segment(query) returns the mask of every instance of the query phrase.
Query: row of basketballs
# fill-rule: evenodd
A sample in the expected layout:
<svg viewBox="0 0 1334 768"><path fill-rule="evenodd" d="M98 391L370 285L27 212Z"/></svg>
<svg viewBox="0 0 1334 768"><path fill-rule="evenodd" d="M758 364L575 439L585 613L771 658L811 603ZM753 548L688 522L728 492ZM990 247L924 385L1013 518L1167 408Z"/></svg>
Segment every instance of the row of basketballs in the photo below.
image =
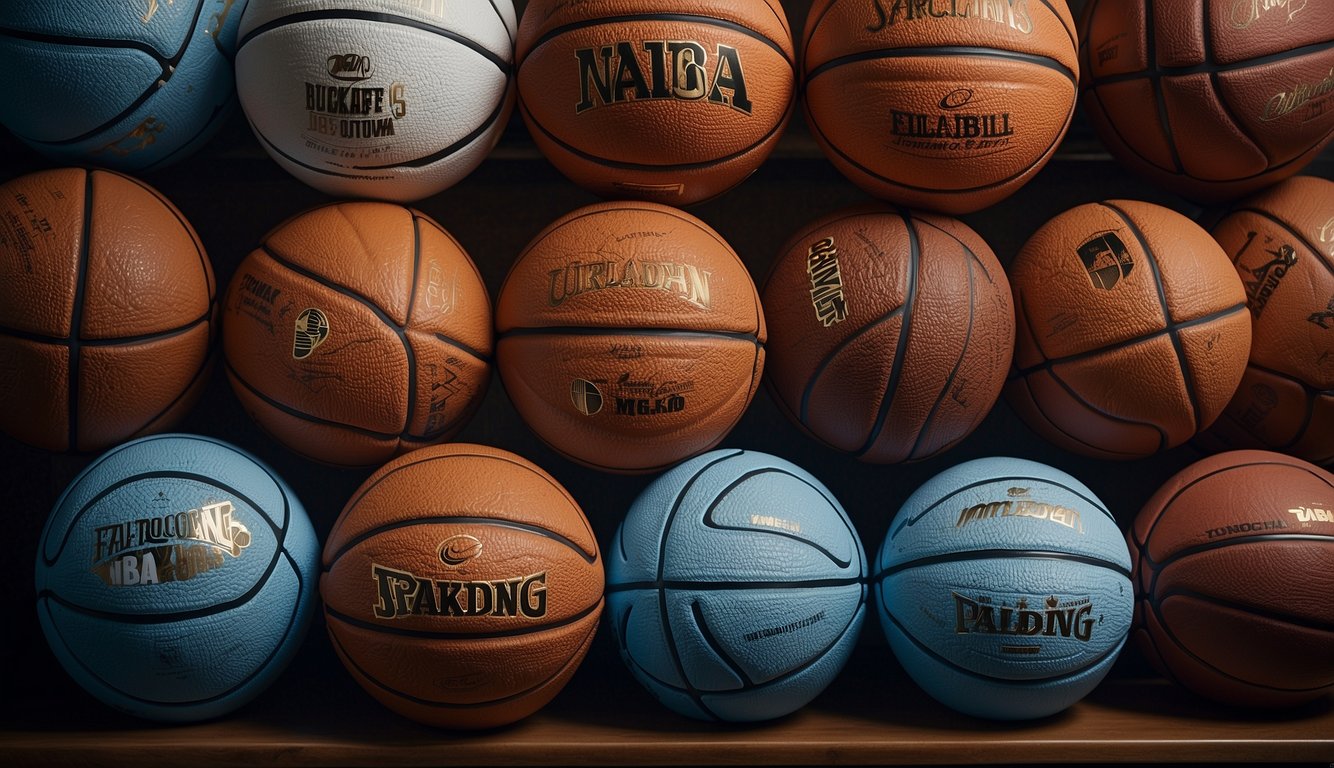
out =
<svg viewBox="0 0 1334 768"><path fill-rule="evenodd" d="M1148 500L1126 534L1095 494L1074 477L1042 463L1006 457L974 459L939 472L903 502L871 564L847 512L816 477L784 459L755 451L716 449L672 467L642 490L621 520L605 556L579 505L550 474L519 455L482 445L453 443L412 450L379 468L351 495L322 546L298 498L268 466L238 447L203 435L165 434L132 440L97 457L65 490L47 519L37 555L37 608L48 644L67 672L97 699L133 715L167 722L223 717L266 691L302 646L308 622L321 601L330 642L347 671L370 695L395 712L424 724L455 729L492 728L525 719L552 701L581 666L605 612L625 664L642 686L672 711L701 720L764 721L794 713L820 695L845 667L871 602L894 656L921 689L949 707L978 718L1035 719L1063 711L1094 691L1132 636L1155 667L1203 697L1246 707L1294 707L1334 690L1334 664L1323 622L1334 533L1334 475L1298 459L1265 451L1227 451L1185 467ZM1255 585L1276 582L1309 588L1264 590Z"/></svg>
<svg viewBox="0 0 1334 768"><path fill-rule="evenodd" d="M307 183L334 196L416 201L461 181L494 149L516 103L535 145L569 178L604 197L642 199L682 206L717 196L741 182L768 158L799 102L812 135L835 166L862 189L899 204L958 215L997 203L1030 181L1057 151L1081 98L1088 118L1118 160L1157 185L1200 201L1237 198L1299 172L1334 137L1334 111L1325 107L1334 86L1334 7L1212 0L1201 4L1087 3L1078 25L1066 3L897 3L821 0L810 5L799 52L784 7L776 0L620 0L606 3L528 2L520 23L511 0L388 2L384 0L200 0L109 4L95 14L13 2L0 9L0 54L26 90L44 95L40 110L18 98L0 104L0 124L61 163L144 170L175 162L206 142L237 98L260 144L278 164Z"/></svg>
<svg viewBox="0 0 1334 768"><path fill-rule="evenodd" d="M237 267L220 301L206 249L180 212L150 186L117 172L68 168L35 172L0 185L0 252L24 269L0 285L0 340L4 347L0 431L47 450L93 451L178 424L208 380L219 324L226 370L236 397L265 431L305 457L340 466L373 466L405 450L449 439L467 423L487 391L494 361L509 398L531 429L557 451L591 468L621 472L656 471L718 445L743 415L763 381L791 419L816 440L869 462L896 463L938 456L970 436L1002 394L1035 431L1060 447L1097 458L1136 459L1195 440L1202 449L1269 448L1324 464L1334 458L1334 183L1306 175L1286 180L1221 216L1210 232L1166 207L1126 200L1079 205L1035 231L1005 271L978 233L951 216L864 205L833 212L803 226L783 245L760 290L728 242L697 216L652 202L601 202L570 211L534 236L510 267L495 304L464 247L427 215L396 203L346 200L306 209L275 227Z"/></svg>

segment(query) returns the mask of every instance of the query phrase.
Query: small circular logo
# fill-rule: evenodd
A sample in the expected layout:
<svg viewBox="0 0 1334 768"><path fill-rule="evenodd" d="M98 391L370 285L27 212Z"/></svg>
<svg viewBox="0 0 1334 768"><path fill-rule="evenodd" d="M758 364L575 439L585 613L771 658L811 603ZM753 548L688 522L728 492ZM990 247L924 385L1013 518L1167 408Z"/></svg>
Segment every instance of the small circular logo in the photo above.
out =
<svg viewBox="0 0 1334 768"><path fill-rule="evenodd" d="M326 340L330 332L329 322L325 314L317 308L308 308L300 313L295 322L293 342L293 357L299 361L310 356L314 350Z"/></svg>
<svg viewBox="0 0 1334 768"><path fill-rule="evenodd" d="M576 379L571 382L570 396L575 409L584 415L591 416L601 411L604 403L603 397L596 385L589 381L581 379Z"/></svg>
<svg viewBox="0 0 1334 768"><path fill-rule="evenodd" d="M947 93L940 101L938 106L942 109L957 109L969 103L972 99L974 95L974 91L969 88L959 88Z"/></svg>
<svg viewBox="0 0 1334 768"><path fill-rule="evenodd" d="M439 557L443 564L451 568L459 567L480 554L482 547L482 542L474 536L463 534L459 534L448 538L439 545Z"/></svg>

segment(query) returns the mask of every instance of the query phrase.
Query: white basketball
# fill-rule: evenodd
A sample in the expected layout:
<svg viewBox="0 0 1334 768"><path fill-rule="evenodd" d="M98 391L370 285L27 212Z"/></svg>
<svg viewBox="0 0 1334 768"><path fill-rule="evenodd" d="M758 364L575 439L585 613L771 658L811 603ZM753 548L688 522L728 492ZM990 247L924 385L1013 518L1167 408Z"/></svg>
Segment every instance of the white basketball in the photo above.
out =
<svg viewBox="0 0 1334 768"><path fill-rule="evenodd" d="M269 155L295 177L330 195L412 202L442 191L470 174L494 148L509 118L514 102L513 62L516 16L512 0L266 0L249 3L241 17L235 66L239 100L252 129Z"/></svg>

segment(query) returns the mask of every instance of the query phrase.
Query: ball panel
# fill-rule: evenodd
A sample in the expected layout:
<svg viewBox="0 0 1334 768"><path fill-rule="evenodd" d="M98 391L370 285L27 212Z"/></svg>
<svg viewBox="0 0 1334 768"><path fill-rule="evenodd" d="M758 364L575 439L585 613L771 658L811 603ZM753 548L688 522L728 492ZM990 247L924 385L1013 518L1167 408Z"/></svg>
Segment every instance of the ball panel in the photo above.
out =
<svg viewBox="0 0 1334 768"><path fill-rule="evenodd" d="M1265 147L1257 146L1245 124L1238 125L1235 118L1238 113L1245 114L1246 85L1240 77L1233 77L1232 88L1223 91L1216 90L1212 76L1206 72L1201 74L1162 78L1157 84L1172 134L1176 157L1184 173L1207 181L1243 178L1263 173L1270 164ZM1226 145L1230 150L1225 154L1208 148ZM1227 90L1231 90L1233 100L1225 101Z"/></svg>
<svg viewBox="0 0 1334 768"><path fill-rule="evenodd" d="M804 426L830 446L846 452L870 451L868 457L894 459L893 445L887 451L878 444L886 421L880 417L881 410L891 407L884 399L896 397L898 387L890 392L890 383L901 381L894 371L903 369L901 337L905 313L900 311L866 327L862 333L830 351L805 381L800 390L785 400ZM906 425L912 432L909 438L917 436L911 426ZM889 430L897 438L897 430Z"/></svg>
<svg viewBox="0 0 1334 768"><path fill-rule="evenodd" d="M1197 441L1204 449L1214 453L1228 450L1257 449L1291 453L1318 464L1324 464L1334 457L1334 450L1320 438L1331 417L1330 404L1334 399L1334 391L1327 395L1312 393L1300 382L1286 376L1252 366L1248 367L1233 398L1209 431L1199 436Z"/></svg>
<svg viewBox="0 0 1334 768"><path fill-rule="evenodd" d="M7 434L25 443L50 451L62 451L70 449L69 374L70 349L63 344L52 344L0 335L0 401L8 403L24 403L24 408L12 407L0 409L0 428Z"/></svg>
<svg viewBox="0 0 1334 768"><path fill-rule="evenodd" d="M1100 140L1114 152L1118 158L1134 167L1147 167L1170 173L1179 172L1181 162L1174 138L1162 110L1143 109L1143 104L1156 103L1157 98L1153 81L1147 78L1094 84L1084 90L1082 102Z"/></svg>
<svg viewBox="0 0 1334 768"><path fill-rule="evenodd" d="M1334 551L1334 527L1325 542L1286 538L1294 535L1294 526L1258 532L1242 540L1212 547L1207 544L1182 552L1163 563L1155 563L1153 582L1147 592L1150 600L1164 605L1179 597L1187 601L1199 600L1227 609L1262 614L1273 621L1315 627L1334 626L1334 606L1329 606L1319 581L1306 578L1305 574L1318 572ZM1248 576L1242 581L1232 577L1237 572ZM1275 595L1282 595L1281 601L1275 601ZM1215 535L1223 535L1216 527Z"/></svg>
<svg viewBox="0 0 1334 768"><path fill-rule="evenodd" d="M80 278L86 268L86 226L89 213L88 192L93 174L77 167L40 171L13 179L0 186L0 239L18 260L18 267L5 283L0 309L0 326L45 337L64 338L70 336ZM33 218L46 221L50 226L48 235L34 240L28 221Z"/></svg>
<svg viewBox="0 0 1334 768"><path fill-rule="evenodd" d="M32 41L0 35L0 53L10 62L12 75L56 104L79 105L79 109L5 109L2 122L18 137L29 142L60 145L86 138L91 134L105 142L107 137L101 134L102 129L122 116L126 108L155 85L162 74L162 66L151 56L140 50L83 45L75 40L55 46L46 41ZM100 94L90 92L88 83L107 81L100 73L116 72L110 88ZM140 35L132 34L131 41Z"/></svg>
<svg viewBox="0 0 1334 768"><path fill-rule="evenodd" d="M390 0L286 0L278 3L262 3L253 8L247 7L239 30L242 37L253 36L260 28L282 22L294 16L306 14L324 14L331 18L358 13L372 13L447 30L498 56L507 56L512 47L513 30L516 26L514 8L511 2L483 0L452 0L448 3L408 5Z"/></svg>
<svg viewBox="0 0 1334 768"><path fill-rule="evenodd" d="M1328 42L1328 30L1334 27L1334 8L1326 4L1275 4L1233 3L1228 7L1221 8L1209 6L1206 14L1214 60L1219 64L1228 65L1273 55L1280 55L1290 50ZM1203 62L1203 57L1191 63Z"/></svg>
<svg viewBox="0 0 1334 768"><path fill-rule="evenodd" d="M415 234L419 241L417 262L415 266L415 288L406 322L409 328L448 337L447 341L479 362L489 364L487 359L493 350L492 326L493 310L488 290L476 265L461 243L432 219L414 210Z"/></svg>
<svg viewBox="0 0 1334 768"><path fill-rule="evenodd" d="M1154 424L1139 422L1093 409L1084 399L1050 371L1038 371L1028 375L1011 379L1004 389L1008 402L1031 429L1053 444L1072 451L1097 458L1126 460L1150 455L1168 445L1168 437L1161 427ZM1099 436L1097 442L1091 442L1093 435Z"/></svg>
<svg viewBox="0 0 1334 768"><path fill-rule="evenodd" d="M1292 163L1312 148L1328 145L1334 124L1327 117L1321 121L1322 112L1307 105L1301 96L1292 92L1302 87L1319 88L1321 83L1328 83L1329 72L1334 66L1334 48L1302 56L1292 56L1271 64L1253 66L1237 72L1220 73L1218 77L1219 94L1225 101L1232 118L1240 130L1251 136L1255 136L1272 166ZM1268 167L1261 167L1251 172L1257 174L1265 171Z"/></svg>
<svg viewBox="0 0 1334 768"><path fill-rule="evenodd" d="M525 59L533 47L557 30L567 26L630 15L652 14L663 11L658 4L645 0L590 0L573 5L555 0L534 0L529 4L538 9L531 13L525 12L520 22L518 51L520 62ZM780 0L737 2L733 0L686 0L674 3L673 10L677 14L703 17L750 29L759 36L781 45L786 40L790 47L791 32Z"/></svg>
<svg viewBox="0 0 1334 768"><path fill-rule="evenodd" d="M1236 361L1245 357L1251 348L1251 322L1249 314L1240 308L1207 324L1180 328L1177 335L1192 401L1196 409L1196 430L1204 429L1215 422L1238 388L1245 369L1238 366Z"/></svg>

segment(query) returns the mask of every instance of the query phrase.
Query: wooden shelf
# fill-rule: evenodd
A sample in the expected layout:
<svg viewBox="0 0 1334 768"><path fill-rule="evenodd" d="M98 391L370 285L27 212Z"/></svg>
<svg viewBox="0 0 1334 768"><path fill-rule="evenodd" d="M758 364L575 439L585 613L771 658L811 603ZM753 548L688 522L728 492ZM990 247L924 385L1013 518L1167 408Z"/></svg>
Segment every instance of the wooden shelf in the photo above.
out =
<svg viewBox="0 0 1334 768"><path fill-rule="evenodd" d="M894 659L871 616L855 654L836 681L808 707L784 719L746 726L694 722L661 707L624 670L605 624L574 680L551 704L521 724L482 733L455 733L422 727L390 713L358 688L335 658L318 618L291 668L255 702L217 721L179 726L149 723L118 714L88 696L61 670L42 637L33 607L33 556L44 520L58 494L91 457L51 455L0 436L0 496L8 539L0 573L0 764L129 765L163 764L214 765L733 765L1219 762L1298 762L1334 764L1334 697L1281 713L1232 710L1202 700L1155 676L1131 645L1098 690L1068 711L1036 722L1000 723L965 717L940 705L911 683ZM1200 455L1187 445L1141 461L1110 464L1067 454L1043 442L1001 401L973 435L946 455L917 464L888 467L863 464L817 445L791 425L763 390L724 445L769 451L807 468L829 486L848 510L868 552L875 552L897 507L919 484L948 466L979 456L1012 455L1049 463L1086 481L1125 525L1157 486ZM241 260L277 222L328 198L295 180L266 158L238 115L206 150L177 166L143 176L186 213L208 250L223 288ZM539 155L516 118L493 156L461 184L415 205L450 230L471 252L493 297L515 255L547 222L595 198L564 179ZM823 213L870 199L841 177L818 151L798 117L769 161L739 188L691 209L732 243L758 280L792 230ZM1103 152L1079 117L1054 161L1016 196L963 219L983 236L1006 265L1026 238L1047 219L1079 203L1112 198L1147 199L1196 216L1202 210L1132 178ZM323 537L345 501L371 470L337 470L309 463L265 437L239 406L219 368L201 402L178 429L227 439L256 453L291 484ZM525 427L494 376L482 408L457 439L511 449L549 470L584 507L604 549L631 500L652 478L592 473L553 453ZM0 130L0 182L49 165ZM1334 154L1328 152L1305 172L1334 177ZM788 13L797 22L809 3L793 0Z"/></svg>

